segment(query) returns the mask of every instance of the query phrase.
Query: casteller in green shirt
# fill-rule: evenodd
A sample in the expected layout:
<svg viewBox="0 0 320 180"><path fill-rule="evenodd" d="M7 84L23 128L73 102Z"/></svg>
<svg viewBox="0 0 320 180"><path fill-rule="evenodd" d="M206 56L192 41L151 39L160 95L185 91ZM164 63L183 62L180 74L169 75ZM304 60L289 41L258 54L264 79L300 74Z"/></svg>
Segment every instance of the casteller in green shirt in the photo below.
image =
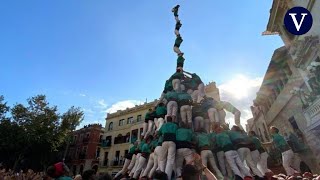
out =
<svg viewBox="0 0 320 180"><path fill-rule="evenodd" d="M197 144L199 148L208 147L210 146L210 142L208 134L204 132L200 132L196 133L196 138Z"/></svg>
<svg viewBox="0 0 320 180"><path fill-rule="evenodd" d="M158 132L159 135L163 135L163 141L176 141L176 132L178 128L177 124L176 124L172 122L168 122L163 124Z"/></svg>
<svg viewBox="0 0 320 180"><path fill-rule="evenodd" d="M231 140L227 132L226 131L222 131L224 132L218 133L216 135L216 141L218 148L220 148L225 152L232 150L234 150L234 148Z"/></svg>
<svg viewBox="0 0 320 180"><path fill-rule="evenodd" d="M288 144L284 138L284 137L277 133L276 133L272 135L273 143L275 144L276 148L277 148L282 152L284 152L290 149L289 145Z"/></svg>

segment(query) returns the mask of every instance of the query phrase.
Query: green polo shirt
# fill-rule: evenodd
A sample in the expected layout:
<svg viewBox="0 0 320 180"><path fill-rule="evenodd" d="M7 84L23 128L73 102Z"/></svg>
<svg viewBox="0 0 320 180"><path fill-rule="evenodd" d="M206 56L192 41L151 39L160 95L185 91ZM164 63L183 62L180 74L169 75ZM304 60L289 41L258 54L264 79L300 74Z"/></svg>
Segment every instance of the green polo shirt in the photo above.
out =
<svg viewBox="0 0 320 180"><path fill-rule="evenodd" d="M192 98L190 94L189 96L189 94L185 92L180 92L182 93L178 93L178 101L192 101Z"/></svg>
<svg viewBox="0 0 320 180"><path fill-rule="evenodd" d="M171 80L175 79L182 79L184 76L182 72L177 72L175 73L171 76L169 80L173 81Z"/></svg>
<svg viewBox="0 0 320 180"><path fill-rule="evenodd" d="M129 150L129 153L134 154L137 147L136 146L132 146Z"/></svg>
<svg viewBox="0 0 320 180"><path fill-rule="evenodd" d="M177 100L178 98L178 93L174 91L169 91L171 92L167 92L165 95L165 99L169 100L167 101L173 100Z"/></svg>
<svg viewBox="0 0 320 180"><path fill-rule="evenodd" d="M165 106L157 106L156 111L156 116L158 117L164 115L168 114L167 113L167 110Z"/></svg>
<svg viewBox="0 0 320 180"><path fill-rule="evenodd" d="M166 122L168 123L164 123L161 127L158 133L160 135L161 135L169 133L173 133L175 134L178 128L177 124L176 124L172 122Z"/></svg>
<svg viewBox="0 0 320 180"><path fill-rule="evenodd" d="M232 142L227 132L225 131L217 134L216 135L216 142L217 146L223 150L225 152L229 151L230 150L234 150Z"/></svg>
<svg viewBox="0 0 320 180"><path fill-rule="evenodd" d="M194 73L191 75L193 80L198 84L201 84L202 82L201 78L195 73Z"/></svg>
<svg viewBox="0 0 320 180"><path fill-rule="evenodd" d="M176 135L176 140L179 141L183 141L192 142L194 135L194 134L191 129L185 128L179 128L178 130L177 128Z"/></svg>
<svg viewBox="0 0 320 180"><path fill-rule="evenodd" d="M164 91L168 92L169 91L173 90L172 80L166 80Z"/></svg>
<svg viewBox="0 0 320 180"><path fill-rule="evenodd" d="M274 145L282 152L284 152L290 149L290 148L287 143L283 136L282 136L277 133L272 135Z"/></svg>
<svg viewBox="0 0 320 180"><path fill-rule="evenodd" d="M197 133L196 136L197 144L199 148L206 146L210 146L210 142L209 137L207 133L201 132L202 133Z"/></svg>
<svg viewBox="0 0 320 180"><path fill-rule="evenodd" d="M149 144L145 143L144 144L142 147L141 152L144 153L151 153L151 149Z"/></svg>

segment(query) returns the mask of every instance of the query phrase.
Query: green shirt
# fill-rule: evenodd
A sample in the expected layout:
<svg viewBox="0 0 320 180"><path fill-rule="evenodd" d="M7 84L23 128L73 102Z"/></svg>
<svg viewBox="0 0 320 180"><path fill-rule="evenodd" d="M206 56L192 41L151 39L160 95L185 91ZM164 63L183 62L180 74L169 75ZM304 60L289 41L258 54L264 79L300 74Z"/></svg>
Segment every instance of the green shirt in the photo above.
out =
<svg viewBox="0 0 320 180"><path fill-rule="evenodd" d="M258 149L262 148L262 146L260 141L257 137L253 136L251 137L250 138L250 139L254 144L257 150L260 150Z"/></svg>
<svg viewBox="0 0 320 180"><path fill-rule="evenodd" d="M286 141L283 136L282 136L277 133L275 134L272 135L272 136L274 144L276 147L277 148L282 152L283 152L290 149Z"/></svg>
<svg viewBox="0 0 320 180"><path fill-rule="evenodd" d="M192 142L194 135L191 129L185 128L179 128L178 130L177 128L176 135L176 140L179 141L183 141Z"/></svg>
<svg viewBox="0 0 320 180"><path fill-rule="evenodd" d="M167 110L165 106L157 106L156 110L156 114L157 116L166 115L167 114Z"/></svg>
<svg viewBox="0 0 320 180"><path fill-rule="evenodd" d="M168 123L164 123L161 127L158 133L160 135L169 133L173 133L175 134L178 128L177 124L170 122L166 122Z"/></svg>
<svg viewBox="0 0 320 180"><path fill-rule="evenodd" d="M245 141L245 137L243 133L236 131L228 131L228 134L232 142L237 143Z"/></svg>
<svg viewBox="0 0 320 180"><path fill-rule="evenodd" d="M183 64L185 60L186 59L182 56L178 56L177 60L177 64Z"/></svg>
<svg viewBox="0 0 320 180"><path fill-rule="evenodd" d="M216 134L216 142L217 146L226 152L229 149L227 148L231 148L233 147L233 145L229 136L227 132L226 131ZM230 149L229 150L232 150Z"/></svg>
<svg viewBox="0 0 320 180"><path fill-rule="evenodd" d="M167 92L172 90L173 89L172 80L166 80L164 91L166 91Z"/></svg>
<svg viewBox="0 0 320 180"><path fill-rule="evenodd" d="M192 76L192 79L196 82L194 83L201 84L202 82L202 81L200 77L195 73L194 73L190 76Z"/></svg>
<svg viewBox="0 0 320 180"><path fill-rule="evenodd" d="M167 101L173 100L177 100L178 98L178 93L174 91L169 91L171 92L167 92L165 96L165 99L169 100Z"/></svg>
<svg viewBox="0 0 320 180"><path fill-rule="evenodd" d="M132 146L129 150L129 153L133 154L135 151L137 147L136 146Z"/></svg>
<svg viewBox="0 0 320 180"><path fill-rule="evenodd" d="M171 76L169 80L172 81L174 79L182 79L184 77L183 73L179 72L177 72L175 73Z"/></svg>
<svg viewBox="0 0 320 180"><path fill-rule="evenodd" d="M149 144L145 143L144 143L141 150L142 153L151 153L151 149Z"/></svg>
<svg viewBox="0 0 320 180"><path fill-rule="evenodd" d="M139 150L142 150L143 145L145 144L145 140L142 140L138 146Z"/></svg>
<svg viewBox="0 0 320 180"><path fill-rule="evenodd" d="M145 116L145 120L149 120L151 118L152 112L150 112L148 111Z"/></svg>
<svg viewBox="0 0 320 180"><path fill-rule="evenodd" d="M210 142L209 137L207 133L201 132L202 133L197 133L196 136L197 144L199 148L206 146L210 146Z"/></svg>
<svg viewBox="0 0 320 180"><path fill-rule="evenodd" d="M180 92L182 93L178 93L178 101L192 101L192 99L191 95L185 92Z"/></svg>

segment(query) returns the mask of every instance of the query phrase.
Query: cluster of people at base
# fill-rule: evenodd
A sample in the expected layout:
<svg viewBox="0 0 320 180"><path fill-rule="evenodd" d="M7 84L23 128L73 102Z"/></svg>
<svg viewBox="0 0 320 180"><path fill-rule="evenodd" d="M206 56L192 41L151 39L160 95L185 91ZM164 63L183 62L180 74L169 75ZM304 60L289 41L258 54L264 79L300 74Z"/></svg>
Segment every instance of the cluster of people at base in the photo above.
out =
<svg viewBox="0 0 320 180"><path fill-rule="evenodd" d="M212 172L214 179L270 179L271 177L281 179L283 175L273 176L273 172L267 168L267 164L268 154L262 146L272 143L282 152L282 156L283 166L287 175L287 179L291 177L300 175L300 167L295 165L294 161L296 160L292 151L283 136L279 135L279 130L275 127L269 128L272 135L272 142L262 143L256 135L254 131L250 131L248 134L238 126L234 125L231 129L226 125L222 125L212 124L209 133L202 127L194 129L187 124L181 121L178 123L173 121L172 116L167 116L166 121L155 133L146 137L141 137L142 140L134 143L126 157L123 169L117 173L114 179L120 179L125 177L125 179L154 179L155 172L161 172L166 175L169 179L184 179L182 175L183 168L187 165L194 165L196 160L195 156L199 156L202 165L206 168L208 167L207 171Z"/></svg>

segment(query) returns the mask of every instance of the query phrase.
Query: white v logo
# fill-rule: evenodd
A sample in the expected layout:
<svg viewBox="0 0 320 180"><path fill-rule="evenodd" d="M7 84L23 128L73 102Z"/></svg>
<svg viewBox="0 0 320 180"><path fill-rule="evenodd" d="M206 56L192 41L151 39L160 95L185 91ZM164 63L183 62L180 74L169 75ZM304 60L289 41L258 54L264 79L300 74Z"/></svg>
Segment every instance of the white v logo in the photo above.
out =
<svg viewBox="0 0 320 180"><path fill-rule="evenodd" d="M298 23L296 17L297 14L295 13L289 13L290 17L291 16L295 26L297 30L298 31L299 31L306 15L308 14L306 13L301 13L302 17L302 18L299 24Z"/></svg>

